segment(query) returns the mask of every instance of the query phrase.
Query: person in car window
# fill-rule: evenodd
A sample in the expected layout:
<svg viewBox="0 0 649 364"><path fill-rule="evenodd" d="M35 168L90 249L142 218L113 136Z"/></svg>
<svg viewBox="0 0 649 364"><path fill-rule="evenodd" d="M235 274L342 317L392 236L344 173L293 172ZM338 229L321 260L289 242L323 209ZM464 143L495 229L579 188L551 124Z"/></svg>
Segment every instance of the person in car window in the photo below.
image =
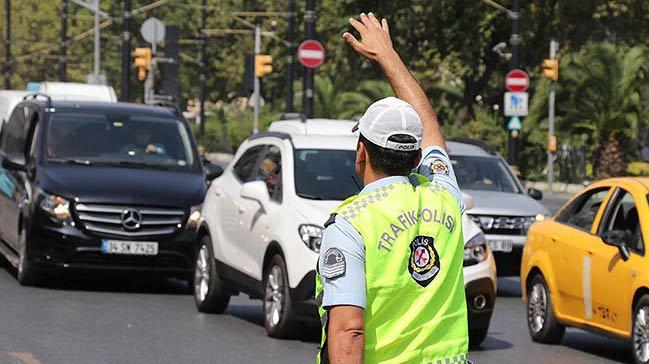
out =
<svg viewBox="0 0 649 364"><path fill-rule="evenodd" d="M150 128L143 126L139 125L134 128L135 144L128 147L128 150L131 151L134 149L141 151L147 154L166 154L166 150L163 144L153 142L153 134Z"/></svg>

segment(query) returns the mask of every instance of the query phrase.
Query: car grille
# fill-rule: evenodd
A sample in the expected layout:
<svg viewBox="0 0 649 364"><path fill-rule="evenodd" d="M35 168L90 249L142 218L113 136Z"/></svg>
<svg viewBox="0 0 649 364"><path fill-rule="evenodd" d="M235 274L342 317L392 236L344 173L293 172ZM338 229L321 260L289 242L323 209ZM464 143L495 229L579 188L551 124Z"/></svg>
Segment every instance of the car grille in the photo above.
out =
<svg viewBox="0 0 649 364"><path fill-rule="evenodd" d="M101 235L115 235L131 237L168 235L174 233L181 228L185 217L185 211L177 209L125 206L114 205L84 204L78 204L75 206L76 216L86 230ZM134 223L127 227L125 226L123 216L131 211L135 215L135 219L140 221L136 224Z"/></svg>
<svg viewBox="0 0 649 364"><path fill-rule="evenodd" d="M480 215L470 215L471 219L477 224L479 225L485 234L516 235L526 235L527 231L531 225L537 219L533 216L529 217L523 216L502 216Z"/></svg>

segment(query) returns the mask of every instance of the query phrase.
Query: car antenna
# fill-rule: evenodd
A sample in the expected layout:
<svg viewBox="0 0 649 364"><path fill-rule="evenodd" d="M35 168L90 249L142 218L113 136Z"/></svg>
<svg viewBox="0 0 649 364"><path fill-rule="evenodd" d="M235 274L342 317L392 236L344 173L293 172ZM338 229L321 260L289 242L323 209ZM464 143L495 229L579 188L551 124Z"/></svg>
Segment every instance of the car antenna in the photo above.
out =
<svg viewBox="0 0 649 364"><path fill-rule="evenodd" d="M350 176L354 183L360 192L362 189L355 176L352 175Z"/></svg>

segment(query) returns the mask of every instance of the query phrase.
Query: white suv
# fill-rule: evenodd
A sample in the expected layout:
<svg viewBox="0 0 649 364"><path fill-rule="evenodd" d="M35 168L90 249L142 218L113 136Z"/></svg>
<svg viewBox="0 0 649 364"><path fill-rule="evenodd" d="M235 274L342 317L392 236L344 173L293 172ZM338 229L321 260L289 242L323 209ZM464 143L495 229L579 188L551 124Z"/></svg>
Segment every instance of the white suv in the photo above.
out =
<svg viewBox="0 0 649 364"><path fill-rule="evenodd" d="M231 295L241 292L263 300L265 326L270 336L281 337L290 333L291 324L298 321L310 321L318 316L314 296L315 271L324 223L330 213L342 200L360 191L353 179L356 144L358 137L351 134L353 121L309 120L304 122L293 120L273 122L268 132L253 135L243 143L222 176L213 181L207 193L202 212L203 221L199 239L194 285L194 298L199 311L220 313L225 310ZM479 344L486 336L495 298L496 282L495 264L481 229L464 215L464 234L468 243L465 252L465 283L469 308L472 344Z"/></svg>

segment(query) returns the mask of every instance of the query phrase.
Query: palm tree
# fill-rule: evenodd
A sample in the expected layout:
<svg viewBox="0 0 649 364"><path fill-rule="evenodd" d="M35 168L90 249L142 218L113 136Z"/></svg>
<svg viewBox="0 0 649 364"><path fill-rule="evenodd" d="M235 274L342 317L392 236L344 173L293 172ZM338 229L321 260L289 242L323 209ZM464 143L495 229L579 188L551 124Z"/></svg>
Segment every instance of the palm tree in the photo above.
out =
<svg viewBox="0 0 649 364"><path fill-rule="evenodd" d="M593 146L593 173L596 179L624 175L626 171L624 138L635 138L640 124L649 118L646 106L648 96L642 80L648 55L643 47L635 47L624 51L609 43L593 43L586 46L583 51L569 55L561 68L561 80L558 92L559 108L566 112L561 121L562 126L574 133L586 134L589 144Z"/></svg>

